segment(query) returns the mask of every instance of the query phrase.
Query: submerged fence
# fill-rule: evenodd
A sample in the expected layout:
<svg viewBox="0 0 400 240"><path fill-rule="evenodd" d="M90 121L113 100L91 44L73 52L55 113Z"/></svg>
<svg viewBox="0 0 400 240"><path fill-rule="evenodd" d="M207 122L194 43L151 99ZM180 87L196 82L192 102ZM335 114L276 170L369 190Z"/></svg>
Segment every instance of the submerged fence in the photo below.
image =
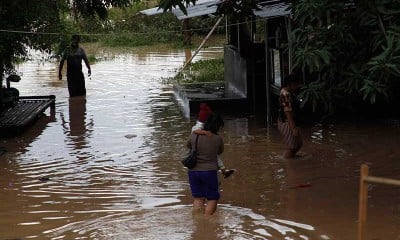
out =
<svg viewBox="0 0 400 240"><path fill-rule="evenodd" d="M366 234L367 207L368 191L368 183L374 183L390 185L400 186L400 180L379 177L369 176L369 169L368 165L364 164L361 167L360 187L359 198L359 211L358 234L358 240L365 240Z"/></svg>

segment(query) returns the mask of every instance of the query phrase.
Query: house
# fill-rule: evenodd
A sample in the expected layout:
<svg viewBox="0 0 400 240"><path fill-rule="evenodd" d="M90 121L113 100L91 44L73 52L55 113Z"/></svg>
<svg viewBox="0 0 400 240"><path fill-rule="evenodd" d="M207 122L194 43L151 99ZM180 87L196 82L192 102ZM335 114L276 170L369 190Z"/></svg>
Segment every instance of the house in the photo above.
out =
<svg viewBox="0 0 400 240"><path fill-rule="evenodd" d="M284 47L288 42L288 31L290 31L290 12L286 1L274 0L260 1L252 19L241 22L231 22L225 21L227 31L227 42L224 47L225 80L222 86L213 86L208 89L223 89L223 93L212 91L201 91L208 86L194 84L190 85L179 85L175 87L179 100L187 111L196 113L201 102L207 102L215 109L220 112L227 112L238 115L252 114L265 116L268 123L272 121L276 112L279 92L283 77L289 73L291 66L290 52L284 51ZM178 9L173 9L172 13L181 20L198 16L215 14L217 7L221 0L199 0L196 4L187 6L187 16ZM143 14L150 15L162 13L160 9L154 8L142 11ZM257 31L256 27L261 27L263 31ZM259 32L264 32L260 36Z"/></svg>

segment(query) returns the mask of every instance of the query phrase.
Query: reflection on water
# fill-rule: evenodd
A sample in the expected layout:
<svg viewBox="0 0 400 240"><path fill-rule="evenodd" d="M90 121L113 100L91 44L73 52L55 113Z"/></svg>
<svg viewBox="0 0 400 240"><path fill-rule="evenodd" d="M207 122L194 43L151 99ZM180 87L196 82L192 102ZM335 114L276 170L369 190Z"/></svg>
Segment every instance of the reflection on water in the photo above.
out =
<svg viewBox="0 0 400 240"><path fill-rule="evenodd" d="M232 177L221 180L222 199L216 215L208 217L191 213L191 200L186 173L178 160L188 152L183 145L195 119L185 119L173 96L172 86L161 83L161 77L173 76L185 61L185 51L147 52L115 52L102 50L103 60L92 65L92 77L87 79L87 97L69 98L66 82L57 80L57 64L28 62L18 67L24 73L20 86L21 95L56 95L56 108L52 118L42 118L20 137L0 140L0 147L5 150L0 156L0 239L286 239L338 239L356 239L358 179L360 163L368 162L378 176L397 177L400 173L399 127L390 125L315 125L304 129L306 143L302 153L305 157L290 161L280 158L284 147L275 128L267 128L263 120L255 117L239 118L225 116L226 123L222 132L226 145L223 157L226 166L238 169ZM371 223L380 227L369 230L369 236L376 239L396 239L400 234L397 227L400 223L399 211L400 193L398 189L373 187L368 214L371 218ZM214 48L207 52L200 52L195 60L214 56Z"/></svg>
<svg viewBox="0 0 400 240"><path fill-rule="evenodd" d="M89 138L91 133L92 133L93 123L92 119L87 119L86 114L86 97L73 97L69 98L68 111L69 116L67 120L62 112L60 114L61 121L64 131L64 135L69 137L67 141L72 143L72 148L81 150L88 147L88 143L86 138Z"/></svg>

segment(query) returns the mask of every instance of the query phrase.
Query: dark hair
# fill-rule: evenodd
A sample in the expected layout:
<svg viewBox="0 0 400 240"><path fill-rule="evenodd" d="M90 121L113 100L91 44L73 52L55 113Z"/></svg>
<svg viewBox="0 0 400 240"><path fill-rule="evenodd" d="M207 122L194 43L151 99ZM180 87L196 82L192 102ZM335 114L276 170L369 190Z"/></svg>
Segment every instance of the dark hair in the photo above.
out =
<svg viewBox="0 0 400 240"><path fill-rule="evenodd" d="M75 34L73 35L72 35L71 39L74 40L78 41L78 43L81 39L80 35Z"/></svg>
<svg viewBox="0 0 400 240"><path fill-rule="evenodd" d="M224 122L222 118L222 117L217 114L211 114L207 119L204 125L204 130L209 131L210 131L215 134L224 126Z"/></svg>
<svg viewBox="0 0 400 240"><path fill-rule="evenodd" d="M302 83L300 77L294 74L290 74L285 77L284 76L283 82L283 86L287 86L292 83Z"/></svg>

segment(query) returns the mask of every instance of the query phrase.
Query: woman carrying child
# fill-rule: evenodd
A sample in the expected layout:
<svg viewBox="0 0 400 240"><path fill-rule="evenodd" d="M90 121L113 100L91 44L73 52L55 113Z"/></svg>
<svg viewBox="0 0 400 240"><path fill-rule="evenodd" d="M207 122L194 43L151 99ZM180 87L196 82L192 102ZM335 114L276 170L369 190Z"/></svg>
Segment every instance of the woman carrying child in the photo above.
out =
<svg viewBox="0 0 400 240"><path fill-rule="evenodd" d="M212 215L216 210L218 201L220 197L219 189L218 170L218 155L222 153L224 149L224 143L222 138L217 132L223 127L224 123L220 116L213 114L207 118L207 120L204 125L204 130L211 132L211 135L199 135L194 132L192 132L187 142L187 147L191 149L196 143L196 138L198 138L196 147L197 151L197 162L196 166L188 171L188 175L191 191L193 198L193 209L204 211L204 215Z"/></svg>

